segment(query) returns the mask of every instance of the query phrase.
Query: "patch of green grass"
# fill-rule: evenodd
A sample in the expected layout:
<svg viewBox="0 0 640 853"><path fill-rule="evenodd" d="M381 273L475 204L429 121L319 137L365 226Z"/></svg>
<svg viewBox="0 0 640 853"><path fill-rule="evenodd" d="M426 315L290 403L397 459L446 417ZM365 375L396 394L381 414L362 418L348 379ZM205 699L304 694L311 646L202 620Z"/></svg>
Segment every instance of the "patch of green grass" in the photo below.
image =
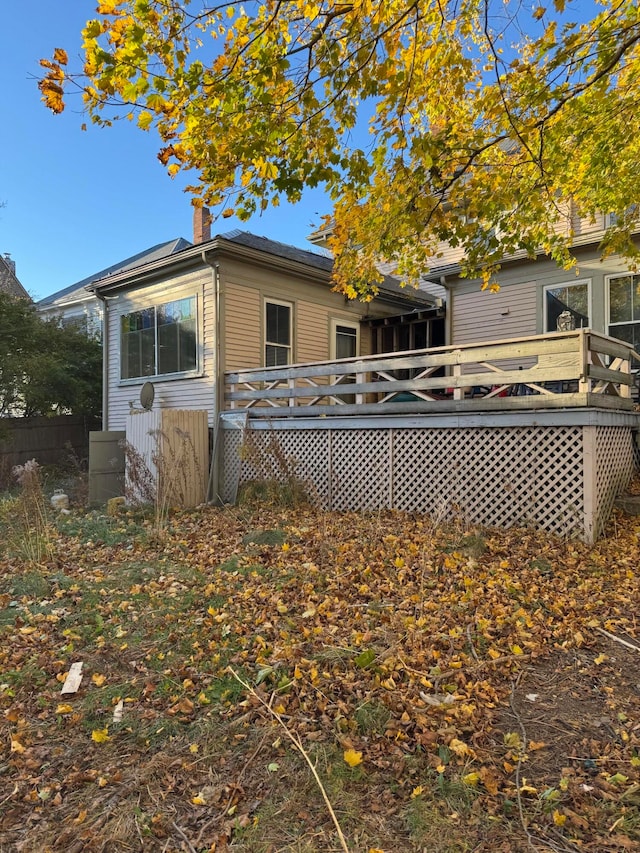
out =
<svg viewBox="0 0 640 853"><path fill-rule="evenodd" d="M391 712L382 702L375 700L363 702L355 711L355 719L359 733L365 736L370 735L383 735L391 717Z"/></svg>
<svg viewBox="0 0 640 853"><path fill-rule="evenodd" d="M251 531L242 538L242 543L246 545L252 544L257 545L266 545L271 546L284 544L287 540L287 535L282 529L277 529Z"/></svg>
<svg viewBox="0 0 640 853"><path fill-rule="evenodd" d="M4 578L3 589L15 599L27 598L31 600L35 600L45 598L50 594L51 590L50 581L43 572L34 570Z"/></svg>
<svg viewBox="0 0 640 853"><path fill-rule="evenodd" d="M464 822L470 815L478 792L471 786L465 784L459 776L448 777L443 774L435 774L429 772L427 781L421 784L422 792L411 798L404 811L404 819L413 841L433 853L470 853L475 847L472 836L464 827ZM455 821L462 821L459 834L454 831Z"/></svg>
<svg viewBox="0 0 640 853"><path fill-rule="evenodd" d="M476 558L481 556L486 552L487 548L486 542L484 538L477 534L468 534L463 537L459 544L458 550L459 550L471 557Z"/></svg>
<svg viewBox="0 0 640 853"><path fill-rule="evenodd" d="M64 535L78 539L83 544L90 543L111 546L118 545L136 539L145 539L148 534L147 529L140 523L143 519L138 516L127 514L119 516L108 516L96 511L92 511L85 514L74 514L67 516L59 516L57 520L57 528Z"/></svg>

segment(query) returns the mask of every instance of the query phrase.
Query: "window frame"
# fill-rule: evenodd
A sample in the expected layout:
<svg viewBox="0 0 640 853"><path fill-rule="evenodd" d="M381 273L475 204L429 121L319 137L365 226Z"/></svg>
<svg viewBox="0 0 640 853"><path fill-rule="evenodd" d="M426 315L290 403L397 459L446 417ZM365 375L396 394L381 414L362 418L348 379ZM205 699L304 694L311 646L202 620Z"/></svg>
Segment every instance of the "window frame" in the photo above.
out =
<svg viewBox="0 0 640 853"><path fill-rule="evenodd" d="M640 328L640 318L636 321L632 320L624 322L611 323L611 282L615 279L628 277L640 279L640 273L635 273L631 271L622 271L609 274L604 276L605 284L605 298L606 306L605 329L605 334L612 337L617 337L611 332L612 327L627 325L633 325L637 324ZM633 372L637 372L638 367L634 365Z"/></svg>
<svg viewBox="0 0 640 853"><path fill-rule="evenodd" d="M168 381L176 379L189 378L201 375L202 371L201 359L202 355L202 349L201 302L199 294L190 292L179 295L174 295L170 298L162 296L150 303L137 306L131 305L129 309L121 311L117 314L119 353L119 384L124 386L138 384L146 382ZM195 364L193 368L167 373L159 373L158 322L158 312L160 308L189 299L194 301L195 359ZM124 353L122 324L123 318L147 310L152 310L154 315L153 327L154 369L154 374L129 377L123 377L123 357Z"/></svg>
<svg viewBox="0 0 640 853"><path fill-rule="evenodd" d="M338 360L337 351L337 340L338 326L355 330L355 355L352 357L358 357L360 354L360 323L352 320L345 320L331 316L330 321L330 345L329 349L331 361Z"/></svg>
<svg viewBox="0 0 640 853"><path fill-rule="evenodd" d="M592 280L589 278L568 282L566 281L553 284L544 285L542 293L542 309L543 333L545 334L558 331L555 329L548 329L547 301L547 292L561 288L568 288L587 285L587 299L588 325L584 328L590 328L593 321L592 286Z"/></svg>
<svg viewBox="0 0 640 853"><path fill-rule="evenodd" d="M262 314L263 322L263 344L262 348L263 366L267 368L267 346L277 347L286 350L288 354L286 364L282 365L271 365L274 367L281 367L288 366L295 363L294 354L294 303L276 298L268 297L264 297ZM269 305L273 305L289 308L289 345L284 345L278 342L269 341L267 337L268 330L267 311Z"/></svg>

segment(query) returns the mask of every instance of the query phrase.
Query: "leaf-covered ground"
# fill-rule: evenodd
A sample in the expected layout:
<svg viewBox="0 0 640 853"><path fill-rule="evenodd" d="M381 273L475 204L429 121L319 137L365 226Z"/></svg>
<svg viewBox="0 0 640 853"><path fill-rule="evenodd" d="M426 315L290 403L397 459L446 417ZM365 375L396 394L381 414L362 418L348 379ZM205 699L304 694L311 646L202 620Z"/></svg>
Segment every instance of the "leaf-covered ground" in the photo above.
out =
<svg viewBox="0 0 640 853"><path fill-rule="evenodd" d="M51 558L38 567L8 555L0 558L0 851L261 851L360 851L458 853L465 851L631 851L640 849L640 643L638 579L640 523L617 514L607 537L592 548L522 529L506 533L437 526L427 518L396 514L328 514L306 507L287 509L247 506L235 509L206 509L174 516L164 539L153 538L150 523L131 513L113 519L95 513L71 515L59 523ZM77 694L60 695L66 672L81 660L84 678ZM340 838L304 756L313 763L346 841Z"/></svg>

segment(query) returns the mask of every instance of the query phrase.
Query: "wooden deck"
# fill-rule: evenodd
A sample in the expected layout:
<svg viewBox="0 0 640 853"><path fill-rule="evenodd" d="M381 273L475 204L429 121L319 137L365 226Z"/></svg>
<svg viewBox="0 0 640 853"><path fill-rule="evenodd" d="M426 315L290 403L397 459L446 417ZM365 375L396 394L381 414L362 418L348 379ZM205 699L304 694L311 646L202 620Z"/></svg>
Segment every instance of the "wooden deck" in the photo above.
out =
<svg viewBox="0 0 640 853"><path fill-rule="evenodd" d="M444 347L274 368L249 369L226 373L225 403L228 410L245 410L249 417L360 416L478 411L508 411L586 407L632 410L634 406L632 360L640 358L628 343L587 329L484 343Z"/></svg>

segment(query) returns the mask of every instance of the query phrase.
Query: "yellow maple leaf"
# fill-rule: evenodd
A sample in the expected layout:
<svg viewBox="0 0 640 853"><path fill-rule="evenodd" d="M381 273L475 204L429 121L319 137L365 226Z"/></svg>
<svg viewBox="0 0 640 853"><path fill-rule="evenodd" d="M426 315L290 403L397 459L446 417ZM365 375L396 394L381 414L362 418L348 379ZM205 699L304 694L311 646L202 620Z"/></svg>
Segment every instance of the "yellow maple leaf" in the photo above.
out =
<svg viewBox="0 0 640 853"><path fill-rule="evenodd" d="M511 650L514 655L520 655L524 654L522 649L519 645L515 644L511 646Z"/></svg>
<svg viewBox="0 0 640 853"><path fill-rule="evenodd" d="M411 799L414 799L421 795L424 791L424 786L420 785L418 785L418 786L414 788L411 794Z"/></svg>
<svg viewBox="0 0 640 853"><path fill-rule="evenodd" d="M108 734L108 727L100 730L99 729L93 730L91 736L92 740L96 743L103 743L109 740L111 738Z"/></svg>
<svg viewBox="0 0 640 853"><path fill-rule="evenodd" d="M345 762L351 767L355 767L362 763L363 758L362 756L362 752L353 749L349 749L344 751L343 757Z"/></svg>
<svg viewBox="0 0 640 853"><path fill-rule="evenodd" d="M471 756L473 757L475 753L468 745L459 739L454 738L449 742L448 746L450 750L460 757Z"/></svg>
<svg viewBox="0 0 640 853"><path fill-rule="evenodd" d="M603 653L602 653L594 659L594 664L598 665L602 664L606 659L607 661L607 655Z"/></svg>
<svg viewBox="0 0 640 853"><path fill-rule="evenodd" d="M56 712L57 714L64 715L73 713L74 709L70 704L66 703L61 703L57 705Z"/></svg>
<svg viewBox="0 0 640 853"><path fill-rule="evenodd" d="M561 813L558 809L555 809L553 813L553 821L555 825L560 827L564 825L567 819L566 815Z"/></svg>
<svg viewBox="0 0 640 853"><path fill-rule="evenodd" d="M474 787L476 787L481 778L478 772L473 771L469 773L462 777L462 780L464 784Z"/></svg>
<svg viewBox="0 0 640 853"><path fill-rule="evenodd" d="M21 744L19 740L13 736L11 738L11 752L20 754L25 752L25 747Z"/></svg>
<svg viewBox="0 0 640 853"><path fill-rule="evenodd" d="M191 799L192 804L202 806L207 804L205 798L200 795L202 794L198 794Z"/></svg>
<svg viewBox="0 0 640 853"><path fill-rule="evenodd" d="M94 673L91 678L92 682L98 687L102 687L106 681L106 677L102 674L98 673Z"/></svg>

